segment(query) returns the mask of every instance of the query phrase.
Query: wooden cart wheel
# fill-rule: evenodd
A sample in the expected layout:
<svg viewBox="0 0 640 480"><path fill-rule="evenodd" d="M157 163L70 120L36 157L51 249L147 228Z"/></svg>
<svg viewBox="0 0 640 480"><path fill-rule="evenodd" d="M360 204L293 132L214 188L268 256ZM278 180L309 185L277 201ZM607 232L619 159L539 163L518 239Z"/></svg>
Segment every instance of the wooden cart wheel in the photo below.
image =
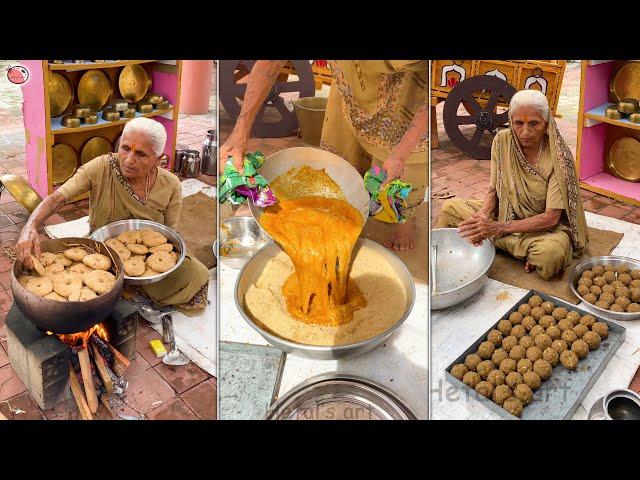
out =
<svg viewBox="0 0 640 480"><path fill-rule="evenodd" d="M491 145L481 145L485 130L495 136L497 132L497 127L508 122L508 111L497 113L497 101L501 100L508 104L516 90L513 86L501 79L494 76L482 75L467 78L453 88L446 99L443 111L443 121L446 133L454 145L465 153L476 159L490 159ZM473 94L483 90L490 93L489 99L484 106L480 105ZM471 131L467 128L462 131L460 126L475 125L475 130L469 139L464 133ZM459 115L458 111L461 104L470 115Z"/></svg>
<svg viewBox="0 0 640 480"><path fill-rule="evenodd" d="M299 79L290 81L287 75L279 75L266 100L257 115L252 132L253 136L261 138L274 138L295 135L298 128L298 123L295 113L287 108L282 93L289 92L298 92L300 97L310 97L315 96L315 85L311 64L305 60L291 60L290 63ZM233 121L235 122L240 113L241 105L246 89L246 76L251 72L256 60L225 60L219 62L219 88L220 102ZM274 111L276 120L273 122L273 115L264 115L267 109Z"/></svg>

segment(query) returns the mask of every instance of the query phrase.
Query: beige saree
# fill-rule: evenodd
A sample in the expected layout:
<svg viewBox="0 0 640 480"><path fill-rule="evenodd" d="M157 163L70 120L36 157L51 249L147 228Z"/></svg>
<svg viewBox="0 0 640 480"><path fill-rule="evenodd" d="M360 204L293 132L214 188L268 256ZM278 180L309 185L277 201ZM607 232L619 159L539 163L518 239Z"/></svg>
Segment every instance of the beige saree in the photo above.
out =
<svg viewBox="0 0 640 480"><path fill-rule="evenodd" d="M182 202L181 186L177 177L163 168L158 168L158 175L146 202L137 196L120 171L117 154L111 153L94 159L79 168L72 178L58 189L67 201L89 191L89 222L91 231L118 220L131 219L141 219L154 221L175 229L178 223ZM160 305L174 305L185 309L202 308L206 306L207 291L209 274L205 266L188 252L183 264L162 281L149 285L145 285L142 289L147 296Z"/></svg>

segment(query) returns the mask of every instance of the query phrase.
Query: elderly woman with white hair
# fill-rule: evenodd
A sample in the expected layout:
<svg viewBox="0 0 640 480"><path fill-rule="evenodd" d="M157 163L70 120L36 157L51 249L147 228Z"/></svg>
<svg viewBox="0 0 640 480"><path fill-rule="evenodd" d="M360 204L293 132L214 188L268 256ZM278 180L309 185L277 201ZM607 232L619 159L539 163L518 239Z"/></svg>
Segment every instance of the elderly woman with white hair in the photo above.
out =
<svg viewBox="0 0 640 480"><path fill-rule="evenodd" d="M111 222L126 219L143 219L161 223L173 229L177 227L182 204L181 184L178 178L168 170L158 167L159 159L163 154L167 137L165 129L160 123L148 118L141 117L129 121L124 128L117 153L111 153L100 156L81 166L73 176L56 191L44 199L32 213L21 233L17 245L17 256L27 267L32 267L30 254L41 255L37 230L50 215L72 199L84 193L89 193L89 223L91 232ZM186 308L203 307L206 302L206 289L208 281L208 269L200 262L188 254L183 264L162 281L143 287L144 292L159 305L178 305Z"/></svg>
<svg viewBox="0 0 640 480"><path fill-rule="evenodd" d="M491 155L491 176L490 187L483 201L456 199L445 201L436 227L458 227L460 234L475 246L490 238L497 248L525 262L525 271L530 272L534 270L544 279L550 279L564 270L571 262L573 257L581 256L588 242L587 229L573 157L562 137L549 110L549 104L544 94L535 90L518 91L512 98L509 110L510 128L500 131L493 140Z"/></svg>

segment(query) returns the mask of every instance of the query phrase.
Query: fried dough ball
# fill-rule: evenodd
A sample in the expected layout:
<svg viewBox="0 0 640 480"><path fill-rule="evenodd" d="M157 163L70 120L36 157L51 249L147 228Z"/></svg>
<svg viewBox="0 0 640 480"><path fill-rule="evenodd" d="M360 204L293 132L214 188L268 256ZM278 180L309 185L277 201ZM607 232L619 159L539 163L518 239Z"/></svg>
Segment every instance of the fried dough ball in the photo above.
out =
<svg viewBox="0 0 640 480"><path fill-rule="evenodd" d="M556 325L556 320L553 316L549 315L543 315L540 319L538 324L546 330L549 326Z"/></svg>
<svg viewBox="0 0 640 480"><path fill-rule="evenodd" d="M587 357L589 350L589 346L583 339L579 339L572 343L571 350L577 355L579 359L583 359Z"/></svg>
<svg viewBox="0 0 640 480"><path fill-rule="evenodd" d="M586 342L589 347L590 350L594 350L598 349L601 343L601 338L599 334L594 331L589 331L584 334L582 340Z"/></svg>
<svg viewBox="0 0 640 480"><path fill-rule="evenodd" d="M500 385L495 388L493 393L492 398L495 403L502 406L506 399L510 398L512 396L512 392L511 388L506 385Z"/></svg>
<svg viewBox="0 0 640 480"><path fill-rule="evenodd" d="M576 325L573 329L573 331L576 335L576 339L582 338L583 336L589 329L586 325L582 324L578 324L580 325Z"/></svg>
<svg viewBox="0 0 640 480"><path fill-rule="evenodd" d="M543 353L543 360L545 360L550 363L552 367L554 367L558 364L559 358L559 354L556 350L551 347L548 347Z"/></svg>
<svg viewBox="0 0 640 480"><path fill-rule="evenodd" d="M541 304L541 306L546 314L548 315L552 315L551 314L555 308L555 304L553 302L549 301L546 301Z"/></svg>
<svg viewBox="0 0 640 480"><path fill-rule="evenodd" d="M592 331L593 331L598 334L601 338L601 339L605 339L608 338L608 333L609 329L607 324L603 322L595 322L592 326Z"/></svg>
<svg viewBox="0 0 640 480"><path fill-rule="evenodd" d="M526 350L526 358L533 362L537 361L538 359L542 358L542 356L543 350L539 347L534 345Z"/></svg>
<svg viewBox="0 0 640 480"><path fill-rule="evenodd" d="M498 322L497 329L504 335L502 336L507 336L511 333L510 332L513 327L512 323L508 320L504 319Z"/></svg>
<svg viewBox="0 0 640 480"><path fill-rule="evenodd" d="M516 361L516 362L524 358L526 354L526 350L523 346L519 345L515 345L510 351L509 353L509 357Z"/></svg>
<svg viewBox="0 0 640 480"><path fill-rule="evenodd" d="M514 388L519 384L523 383L523 379L522 375L518 372L511 372L510 374L506 376L505 383L508 387L513 389Z"/></svg>
<svg viewBox="0 0 640 480"><path fill-rule="evenodd" d="M502 348L508 353L510 352L511 348L518 344L518 339L514 336L508 335L510 336L505 337L502 342Z"/></svg>
<svg viewBox="0 0 640 480"><path fill-rule="evenodd" d="M488 375L494 368L493 362L490 360L483 360L477 367L477 372L481 377L484 380L486 380Z"/></svg>
<svg viewBox="0 0 640 480"><path fill-rule="evenodd" d="M477 353L480 357L481 359L486 360L490 359L495 350L495 346L492 342L488 341L486 341L481 343L478 349Z"/></svg>
<svg viewBox="0 0 640 480"><path fill-rule="evenodd" d="M487 381L491 383L494 387L500 385L505 384L505 380L506 378L505 374L501 370L495 369L491 371L487 377Z"/></svg>
<svg viewBox="0 0 640 480"><path fill-rule="evenodd" d="M560 355L560 361L563 367L569 370L575 370L578 364L579 360L577 356L574 351L568 350L564 350Z"/></svg>
<svg viewBox="0 0 640 480"><path fill-rule="evenodd" d="M463 364L457 364L452 367L451 372L452 375L459 380L462 380L464 376L468 371L468 368Z"/></svg>
<svg viewBox="0 0 640 480"><path fill-rule="evenodd" d="M475 389L475 388L480 381L482 381L481 377L477 372L469 371L463 377L463 383L464 383L471 388Z"/></svg>
<svg viewBox="0 0 640 480"><path fill-rule="evenodd" d="M503 335L499 330L495 329L492 329L487 336L487 340L492 343L497 347L501 346L502 341L503 339Z"/></svg>
<svg viewBox="0 0 640 480"><path fill-rule="evenodd" d="M464 364L465 364L469 371L475 371L478 365L482 360L477 354L473 353L466 356Z"/></svg>
<svg viewBox="0 0 640 480"><path fill-rule="evenodd" d="M528 317L524 317L521 323L522 327L523 325L527 331L529 331L537 324L536 320L532 317L530 316L526 316Z"/></svg>
<svg viewBox="0 0 640 480"><path fill-rule="evenodd" d="M481 395L487 398L491 398L492 395L494 390L494 386L489 382L485 381L481 381L476 385L475 390L477 392Z"/></svg>
<svg viewBox="0 0 640 480"><path fill-rule="evenodd" d="M552 344L551 348L553 348L558 354L562 353L562 351L567 350L568 350L569 347L567 342L566 341L561 339L562 340L555 340Z"/></svg>
<svg viewBox="0 0 640 480"><path fill-rule="evenodd" d="M524 315L518 311L514 312L512 312L509 316L509 321L513 324L511 325L516 325L520 324L525 315ZM529 307L529 312L531 308L527 305L520 305L523 307Z"/></svg>
<svg viewBox="0 0 640 480"><path fill-rule="evenodd" d="M523 382L533 390L534 390L538 389L541 385L541 379L539 375L533 371L532 372L528 372L523 375Z"/></svg>
<svg viewBox="0 0 640 480"><path fill-rule="evenodd" d="M500 363L506 358L508 358L508 354L503 348L499 348L497 349L496 349L492 356L492 361L496 367L499 367Z"/></svg>
<svg viewBox="0 0 640 480"><path fill-rule="evenodd" d="M565 342L566 344L570 346L573 342L577 340L579 337L576 330L575 329L579 327L584 327L586 330L586 327L579 325L577 325L574 329L563 332L561 336L561 340Z"/></svg>

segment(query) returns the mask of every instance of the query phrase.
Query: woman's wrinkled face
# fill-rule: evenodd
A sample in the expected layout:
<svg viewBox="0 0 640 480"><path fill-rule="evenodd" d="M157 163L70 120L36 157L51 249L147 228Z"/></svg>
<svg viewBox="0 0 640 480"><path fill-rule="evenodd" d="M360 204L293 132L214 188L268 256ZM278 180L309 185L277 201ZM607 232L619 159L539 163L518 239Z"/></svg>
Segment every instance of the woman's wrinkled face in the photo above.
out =
<svg viewBox="0 0 640 480"><path fill-rule="evenodd" d="M153 152L152 146L145 135L135 132L123 133L120 141L118 153L120 160L120 168L124 176L128 179L138 179L143 178L157 165L159 158Z"/></svg>
<svg viewBox="0 0 640 480"><path fill-rule="evenodd" d="M513 129L522 146L526 148L538 147L547 129L547 123L537 110L532 107L522 107L511 113Z"/></svg>

